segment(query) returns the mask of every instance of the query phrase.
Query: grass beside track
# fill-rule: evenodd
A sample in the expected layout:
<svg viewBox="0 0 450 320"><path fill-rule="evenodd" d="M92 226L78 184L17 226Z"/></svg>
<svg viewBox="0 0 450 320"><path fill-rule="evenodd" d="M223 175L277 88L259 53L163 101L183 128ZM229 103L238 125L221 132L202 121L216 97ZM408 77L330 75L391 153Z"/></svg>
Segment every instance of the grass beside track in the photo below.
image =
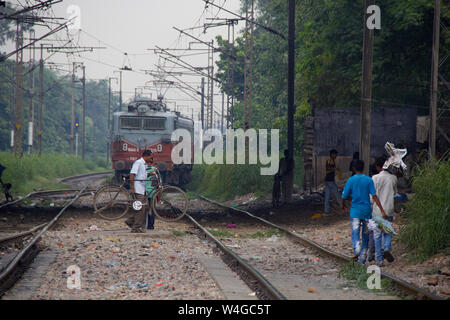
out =
<svg viewBox="0 0 450 320"><path fill-rule="evenodd" d="M40 157L36 155L25 155L21 158L16 158L11 153L5 152L0 152L0 163L6 167L3 173L2 178L3 182L12 184L11 192L13 196L24 195L34 190L41 189L49 190L63 188L67 188L65 184L58 183L57 178L60 178L74 175L95 172L99 172L108 170L108 168L102 167L90 159L82 160L73 156L55 153L47 154L42 154ZM3 193L0 193L0 199L4 198Z"/></svg>
<svg viewBox="0 0 450 320"><path fill-rule="evenodd" d="M272 192L274 177L260 174L260 167L267 167L267 165L263 166L259 164L249 165L251 164L214 164L210 165L204 164L197 164L193 166L192 177L192 181L186 188L192 190L210 198L221 201L225 201L233 199L238 196L253 193L259 196ZM303 182L303 160L299 157L295 157L294 185L302 186Z"/></svg>
<svg viewBox="0 0 450 320"><path fill-rule="evenodd" d="M402 243L406 244L413 254L412 258L416 260L422 261L438 253L443 252L450 255L450 160L446 160L436 161L432 160L416 168L413 177L413 182L412 186L415 193L414 197L406 205L406 209L404 216L407 223L400 233L400 239Z"/></svg>

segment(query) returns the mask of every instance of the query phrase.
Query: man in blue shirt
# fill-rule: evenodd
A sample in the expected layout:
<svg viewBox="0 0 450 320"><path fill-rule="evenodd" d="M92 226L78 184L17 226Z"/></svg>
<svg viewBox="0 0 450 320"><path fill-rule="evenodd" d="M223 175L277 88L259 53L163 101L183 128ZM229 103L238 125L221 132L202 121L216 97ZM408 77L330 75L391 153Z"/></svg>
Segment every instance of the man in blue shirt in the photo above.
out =
<svg viewBox="0 0 450 320"><path fill-rule="evenodd" d="M369 237L369 221L372 217L372 207L370 201L370 194L378 206L383 217L387 216L377 196L374 184L372 179L362 173L364 169L364 161L360 160L357 160L354 165L355 175L348 179L342 194L342 209L345 209L345 200L350 194L352 199L351 203L350 216L352 232L352 241L355 258L359 257L360 264L365 264L366 260ZM362 238L360 234L362 230Z"/></svg>

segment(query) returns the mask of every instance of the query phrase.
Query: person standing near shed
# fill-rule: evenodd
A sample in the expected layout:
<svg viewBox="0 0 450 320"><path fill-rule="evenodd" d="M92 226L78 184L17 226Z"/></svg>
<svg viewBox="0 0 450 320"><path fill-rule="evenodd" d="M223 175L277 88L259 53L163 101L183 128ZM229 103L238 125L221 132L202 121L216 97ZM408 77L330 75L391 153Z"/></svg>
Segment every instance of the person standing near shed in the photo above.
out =
<svg viewBox="0 0 450 320"><path fill-rule="evenodd" d="M330 195L332 192L339 204L341 204L341 197L339 193L338 188L335 182L335 176L337 171L340 177L340 169L336 165L336 160L338 152L333 148L330 152L330 158L327 160L326 165L325 188L325 197L324 210L327 215L330 211L329 206Z"/></svg>
<svg viewBox="0 0 450 320"><path fill-rule="evenodd" d="M147 172L146 168L147 166L147 162L150 162L152 158L152 153L150 150L146 150L142 153L142 157L134 162L130 172L130 192L132 196L133 196L142 203L142 207L135 215L128 218L125 222L132 230L130 231L133 233L144 233L143 228L146 221L146 217L148 210L148 200L146 196L146 188Z"/></svg>
<svg viewBox="0 0 450 320"><path fill-rule="evenodd" d="M353 157L351 161L349 166L349 170L352 174L352 176L355 175L354 166L357 160L359 160L359 152L354 152Z"/></svg>

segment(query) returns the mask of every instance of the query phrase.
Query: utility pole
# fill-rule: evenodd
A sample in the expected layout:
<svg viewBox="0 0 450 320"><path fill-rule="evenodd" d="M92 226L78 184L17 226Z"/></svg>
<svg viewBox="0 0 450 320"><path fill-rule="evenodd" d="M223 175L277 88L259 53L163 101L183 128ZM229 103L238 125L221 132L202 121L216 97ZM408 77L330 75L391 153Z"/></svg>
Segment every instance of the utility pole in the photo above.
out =
<svg viewBox="0 0 450 320"><path fill-rule="evenodd" d="M203 76L201 79L201 119L202 129L205 129L204 122L204 117L205 97L204 93L205 85L205 80Z"/></svg>
<svg viewBox="0 0 450 320"><path fill-rule="evenodd" d="M31 69L30 70L30 98L29 119L28 134L29 148L28 153L32 155L33 149L34 126L34 91L35 83L34 78L35 56L35 48L32 48L30 52L30 60L29 58L30 63L29 64ZM30 42L35 36L35 32L32 28L30 31Z"/></svg>
<svg viewBox="0 0 450 320"><path fill-rule="evenodd" d="M113 71L113 73L119 72L120 74L120 84L119 101L119 110L117 111L121 111L122 109L122 70L117 70L119 71Z"/></svg>
<svg viewBox="0 0 450 320"><path fill-rule="evenodd" d="M11 139L10 148L11 146L11 153L14 154L14 145L15 125L15 76L14 78L15 70L15 64L11 63L10 68L10 76L13 80L11 84L10 101L10 117Z"/></svg>
<svg viewBox="0 0 450 320"><path fill-rule="evenodd" d="M432 61L431 72L430 112L430 118L429 141L429 148L430 158L435 157L436 155L436 139L437 117L437 99L438 83L439 51L440 18L440 0L435 0L434 16L433 33Z"/></svg>
<svg viewBox="0 0 450 320"><path fill-rule="evenodd" d="M228 60L227 83L229 93L232 93L227 95L227 128L232 128L234 121L234 91L233 93L234 87L234 60L229 57ZM231 54L233 54L234 44L234 26L236 22L237 24L237 19L227 19L228 31L228 46L231 51ZM231 37L231 42L229 41Z"/></svg>
<svg viewBox="0 0 450 320"><path fill-rule="evenodd" d="M207 94L208 98L207 99L207 112L206 129L212 128L213 123L214 89L214 79L213 81L214 75L214 50L212 49L213 45L213 39L211 42L211 46L208 46L208 63Z"/></svg>
<svg viewBox="0 0 450 320"><path fill-rule="evenodd" d="M109 77L108 80L108 85L109 83L108 89L109 87L108 105L108 109L107 126L108 138L107 143L106 161L107 165L109 163L110 143L109 139L111 136L111 115L110 117L111 111L111 80L114 79L117 81L117 78L111 77Z"/></svg>
<svg viewBox="0 0 450 320"><path fill-rule="evenodd" d="M221 120L221 133L223 133L223 129L224 129L223 125L224 113L224 93L222 90L222 105Z"/></svg>
<svg viewBox="0 0 450 320"><path fill-rule="evenodd" d="M43 59L43 44L41 44L40 51L39 73L39 91L38 112L38 129L37 133L38 139L38 155L41 156L42 150L42 120L43 98L43 64L44 66Z"/></svg>
<svg viewBox="0 0 450 320"><path fill-rule="evenodd" d="M73 63L71 87L72 91L71 100L72 109L71 110L71 153L73 156L74 152L74 140L75 120L75 72L76 64L74 61Z"/></svg>
<svg viewBox="0 0 450 320"><path fill-rule="evenodd" d="M295 112L294 99L294 88L295 56L295 0L289 0L288 13L288 88L288 155L289 159L287 159L288 169L286 197L286 201L289 202L292 200L294 173L294 116Z"/></svg>
<svg viewBox="0 0 450 320"><path fill-rule="evenodd" d="M86 80L85 75L85 67L83 64L82 68L83 72L82 85L82 96L83 94L82 103L82 160L85 160L85 126L85 117L86 101L85 84Z"/></svg>
<svg viewBox="0 0 450 320"><path fill-rule="evenodd" d="M369 29L366 22L369 16L367 9L369 6L374 5L375 0L364 0L364 15L363 54L362 84L361 97L360 122L360 145L359 149L361 158L365 163L364 172L365 176L369 174L371 137L371 116L372 94L372 77L373 55L374 32L373 28Z"/></svg>
<svg viewBox="0 0 450 320"><path fill-rule="evenodd" d="M15 156L22 157L23 153L22 145L23 127L23 104L22 106L23 98L23 50L18 50L16 54L16 84L15 94L16 92L15 117L14 152ZM23 44L23 29L22 25L18 19L17 24L16 39L16 43L17 49L22 48Z"/></svg>
<svg viewBox="0 0 450 320"><path fill-rule="evenodd" d="M244 101L243 124L244 130L248 129L251 125L252 103L252 93L253 85L252 80L253 58L253 36L254 24L250 22L253 21L254 15L254 0L245 0L246 19L245 30L245 43L244 78ZM252 3L249 5L249 1Z"/></svg>

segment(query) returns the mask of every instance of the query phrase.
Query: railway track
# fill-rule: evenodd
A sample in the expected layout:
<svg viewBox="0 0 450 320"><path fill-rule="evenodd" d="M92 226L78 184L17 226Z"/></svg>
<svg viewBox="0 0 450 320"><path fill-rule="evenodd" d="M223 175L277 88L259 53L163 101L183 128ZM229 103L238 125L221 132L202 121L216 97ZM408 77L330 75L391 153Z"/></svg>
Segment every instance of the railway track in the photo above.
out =
<svg viewBox="0 0 450 320"><path fill-rule="evenodd" d="M243 269L247 276L251 278L253 282L257 283L262 290L265 297L274 300L286 300L286 297L271 283L258 271L254 267L239 256L230 249L222 242L212 234L198 222L190 215L186 214L187 218L210 240L215 243L220 250L227 256L232 259L235 266Z"/></svg>
<svg viewBox="0 0 450 320"><path fill-rule="evenodd" d="M54 218L47 223L39 225L28 231L1 238L0 243L1 244L11 241L16 241L19 239L30 236L39 230L40 230L36 235L32 236L31 240L24 244L23 249L18 252L14 257L0 269L0 297L16 282L27 267L33 260L39 252L37 245L43 234L53 226L58 220L67 208L82 195L86 188L86 186L77 192L77 193L58 213Z"/></svg>
<svg viewBox="0 0 450 320"><path fill-rule="evenodd" d="M220 250L233 259L239 267L245 269L246 273L250 275L254 281L258 282L260 287L263 288L265 295L271 299L281 300L286 299L282 293L253 267L241 258L229 248L214 236L189 215L187 215L191 222L195 224L209 239L216 243ZM224 205L216 201L207 198L201 195L197 195L202 199L208 202L216 205L236 212L243 213L252 218L266 225L279 230L285 233L292 239L324 255L343 263L347 263L351 261L351 257L335 252L315 242L300 235L294 231L273 223L244 210ZM397 277L381 270L381 277L389 279L401 291L420 299L437 300L444 300L444 299Z"/></svg>
<svg viewBox="0 0 450 320"><path fill-rule="evenodd" d="M85 174L63 178L58 181L64 184L71 185L75 187L80 187L75 189L67 189L45 190L36 191L29 193L23 197L19 198L14 201L4 203L0 205L0 209L9 206L16 205L22 202L27 199L31 199L38 198L49 200L64 200L69 199L73 197L78 193L80 189L86 185L86 182L96 181L107 177L114 173L111 171L106 172L94 173ZM88 196L92 195L96 188L85 188L83 195L82 193L79 197Z"/></svg>
<svg viewBox="0 0 450 320"><path fill-rule="evenodd" d="M36 244L42 236L58 219L67 208L80 197L91 195L95 189L88 189L87 182L94 179L99 179L108 176L111 172L105 172L71 177L60 180L62 181L76 184L83 180L85 185L82 189L64 189L48 191L40 191L34 192L21 199L5 205L17 203L27 198L38 197L63 197L71 199L50 222L37 226L33 229L0 239L0 244L9 241L14 241L26 237L33 237L5 268L0 267L0 297L19 278L27 264L31 262L38 252ZM224 255L228 264L236 271L241 274L241 278L255 291L260 299L283 300L287 299L282 289L278 288L272 283L255 267L242 258L216 237L189 214L186 214L187 219L199 229L205 237L214 242ZM300 235L294 231L273 223L244 210L227 206L203 196L199 195L201 199L208 202L226 209L241 213L266 225L279 230L286 234L297 243L299 242L321 254L341 263L351 262L351 257L337 253L315 242ZM420 299L442 300L444 299L381 270L381 276L391 280L400 290ZM40 230L38 234L33 236Z"/></svg>
<svg viewBox="0 0 450 320"><path fill-rule="evenodd" d="M95 179L107 178L109 176L113 174L113 171L108 171L104 172L96 173L91 173L79 175L68 177L63 178L58 181L61 183L70 185L79 183L80 182L84 182Z"/></svg>

